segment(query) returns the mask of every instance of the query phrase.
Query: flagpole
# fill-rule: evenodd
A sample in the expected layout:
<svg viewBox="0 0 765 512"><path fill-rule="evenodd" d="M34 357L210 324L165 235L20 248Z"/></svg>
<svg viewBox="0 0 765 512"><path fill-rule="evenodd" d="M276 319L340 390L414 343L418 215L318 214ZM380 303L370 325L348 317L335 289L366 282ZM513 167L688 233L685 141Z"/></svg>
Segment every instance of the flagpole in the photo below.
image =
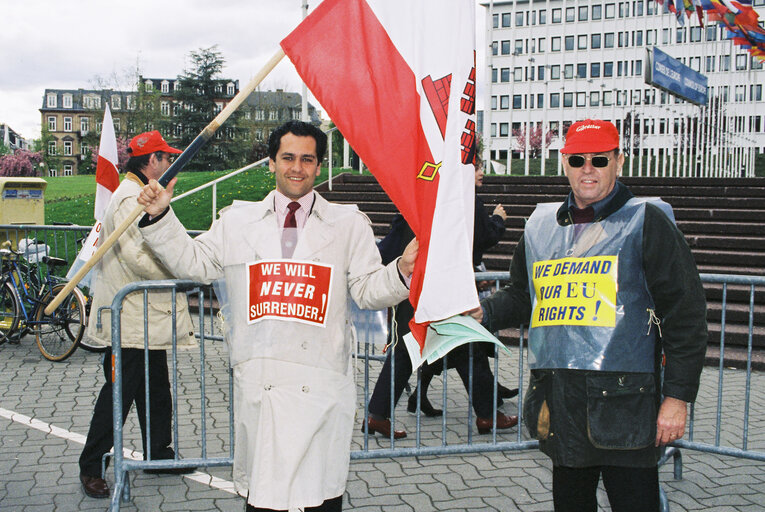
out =
<svg viewBox="0 0 765 512"><path fill-rule="evenodd" d="M285 54L281 47L254 77L202 131L177 158L158 180L164 188L177 174L198 152L205 143L211 139L216 131L249 96L281 60ZM138 205L104 242L87 262L72 278L48 305L43 312L49 316L63 301L90 270L116 242L122 234L141 214L144 210L143 205Z"/></svg>

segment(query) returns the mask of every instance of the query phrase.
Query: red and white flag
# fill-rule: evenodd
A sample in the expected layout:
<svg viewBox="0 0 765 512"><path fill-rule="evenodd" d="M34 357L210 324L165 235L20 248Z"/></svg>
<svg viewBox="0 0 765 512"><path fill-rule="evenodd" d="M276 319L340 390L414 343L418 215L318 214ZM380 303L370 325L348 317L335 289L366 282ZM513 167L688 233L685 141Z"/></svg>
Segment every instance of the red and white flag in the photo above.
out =
<svg viewBox="0 0 765 512"><path fill-rule="evenodd" d="M420 250L412 282L410 299L416 310L411 329L422 348L428 323L457 315L478 305L472 262L474 210L475 108L475 6L472 0L324 0L281 44L308 87L402 213L420 242Z"/></svg>
<svg viewBox="0 0 765 512"><path fill-rule="evenodd" d="M70 280L74 275L90 258L98 247L102 221L112 195L119 185L118 164L118 151L113 122L108 103L106 103L96 166L96 189L94 209L94 217L96 221L75 261L69 270L66 277ZM88 276L80 282L88 286Z"/></svg>

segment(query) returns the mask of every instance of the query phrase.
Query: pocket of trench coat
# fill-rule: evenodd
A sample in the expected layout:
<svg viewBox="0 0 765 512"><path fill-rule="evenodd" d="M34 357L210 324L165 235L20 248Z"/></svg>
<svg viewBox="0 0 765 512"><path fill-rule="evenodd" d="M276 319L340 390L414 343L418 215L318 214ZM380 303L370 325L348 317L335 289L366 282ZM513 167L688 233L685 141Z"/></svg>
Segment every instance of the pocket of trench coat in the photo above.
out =
<svg viewBox="0 0 765 512"><path fill-rule="evenodd" d="M596 448L605 449L641 449L653 444L655 440L657 411L655 382L653 374L624 373L626 374L590 375L586 376L587 396L587 429L589 439Z"/></svg>
<svg viewBox="0 0 765 512"><path fill-rule="evenodd" d="M549 437L550 427L550 413L547 401L548 391L551 379L549 374L543 373L536 375L533 372L530 377L529 386L525 396L523 405L524 423L525 424L530 436L539 440L545 440Z"/></svg>

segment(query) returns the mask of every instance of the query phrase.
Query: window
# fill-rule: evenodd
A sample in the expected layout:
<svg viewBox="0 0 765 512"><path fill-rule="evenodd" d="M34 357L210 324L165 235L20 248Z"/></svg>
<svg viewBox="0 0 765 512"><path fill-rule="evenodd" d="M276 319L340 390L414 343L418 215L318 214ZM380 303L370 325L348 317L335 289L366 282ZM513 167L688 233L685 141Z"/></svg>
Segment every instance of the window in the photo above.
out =
<svg viewBox="0 0 765 512"><path fill-rule="evenodd" d="M643 16L643 1L641 0L642 1L633 2L633 16Z"/></svg>
<svg viewBox="0 0 765 512"><path fill-rule="evenodd" d="M656 44L657 38L656 36L657 32L654 28L654 30L647 30L646 33L646 45L652 45Z"/></svg>
<svg viewBox="0 0 765 512"><path fill-rule="evenodd" d="M593 5L591 9L591 19L594 20L598 20L602 19L602 6L600 5Z"/></svg>
<svg viewBox="0 0 765 512"><path fill-rule="evenodd" d="M559 108L560 106L560 93L552 93L551 92L549 101L550 105L550 108Z"/></svg>
<svg viewBox="0 0 765 512"><path fill-rule="evenodd" d="M81 135L86 135L89 131L89 117L81 117L80 120L80 129Z"/></svg>
<svg viewBox="0 0 765 512"><path fill-rule="evenodd" d="M536 25L537 24L536 19L536 11L531 10L528 14L531 18L530 24L532 25ZM527 24L529 23L527 18Z"/></svg>
<svg viewBox="0 0 765 512"><path fill-rule="evenodd" d="M501 54L504 55L509 55L510 53L510 41L508 40L504 40L506 41L501 41Z"/></svg>
<svg viewBox="0 0 765 512"><path fill-rule="evenodd" d="M112 95L111 98L111 106L113 110L119 110L121 107L121 97L118 95Z"/></svg>
<svg viewBox="0 0 765 512"><path fill-rule="evenodd" d="M507 137L509 133L509 124L507 123L500 123L500 131L499 136L502 137Z"/></svg>
<svg viewBox="0 0 765 512"><path fill-rule="evenodd" d="M556 9L552 9L552 23L561 23L562 19L562 12L561 8L554 8Z"/></svg>
<svg viewBox="0 0 765 512"><path fill-rule="evenodd" d="M613 97L613 92L611 91L603 91L603 93L602 102L603 106L610 106L612 105Z"/></svg>
<svg viewBox="0 0 765 512"><path fill-rule="evenodd" d="M544 108L544 94L543 94L539 93L541 94L537 94L537 108Z"/></svg>
<svg viewBox="0 0 765 512"><path fill-rule="evenodd" d="M574 69L573 64L565 64L564 67L564 78L567 79L572 79L574 74Z"/></svg>
<svg viewBox="0 0 765 512"><path fill-rule="evenodd" d="M588 36L585 34L577 36L577 48L580 50L586 50L587 48Z"/></svg>
<svg viewBox="0 0 765 512"><path fill-rule="evenodd" d="M513 79L516 83L523 80L523 68L521 67L515 67L513 71Z"/></svg>
<svg viewBox="0 0 765 512"><path fill-rule="evenodd" d="M579 107L585 107L586 105L586 93L584 92L580 92L576 93L576 106Z"/></svg>
<svg viewBox="0 0 765 512"><path fill-rule="evenodd" d="M492 51L492 55L496 56L497 55L499 54L499 47L497 41L493 41L491 47Z"/></svg>
<svg viewBox="0 0 765 512"><path fill-rule="evenodd" d="M682 28L678 27L676 33L676 43L685 43L687 39L687 34L684 28Z"/></svg>
<svg viewBox="0 0 765 512"><path fill-rule="evenodd" d="M497 128L496 123L492 123L491 126L491 137L496 137L497 132Z"/></svg>
<svg viewBox="0 0 765 512"><path fill-rule="evenodd" d="M502 16L502 27L510 27L511 25L511 14L509 13L503 13Z"/></svg>
<svg viewBox="0 0 765 512"><path fill-rule="evenodd" d="M544 38L539 38L537 47L537 51L540 53L544 53L546 50L546 39Z"/></svg>
<svg viewBox="0 0 765 512"><path fill-rule="evenodd" d="M642 46L643 44L643 30L639 30L634 32L634 41L633 46Z"/></svg>
<svg viewBox="0 0 765 512"><path fill-rule="evenodd" d="M492 96L491 99L491 110L497 110L497 104L498 106L497 100L497 96Z"/></svg>
<svg viewBox="0 0 765 512"><path fill-rule="evenodd" d="M583 78L581 79L587 78L587 64L585 63L581 63L577 64L577 78Z"/></svg>
<svg viewBox="0 0 765 512"><path fill-rule="evenodd" d="M736 55L736 70L745 70L747 69L747 65L748 55L746 54Z"/></svg>
<svg viewBox="0 0 765 512"><path fill-rule="evenodd" d="M613 77L613 62L608 61L610 62L604 62L603 65L603 76L606 77Z"/></svg>
<svg viewBox="0 0 765 512"><path fill-rule="evenodd" d="M618 47L622 48L628 45L628 32L619 32L618 35Z"/></svg>
<svg viewBox="0 0 765 512"><path fill-rule="evenodd" d="M588 19L588 6L580 6L578 10L578 20L581 21L587 21Z"/></svg>
<svg viewBox="0 0 765 512"><path fill-rule="evenodd" d="M71 164L67 164L63 165L63 175L66 176L72 176L73 174L73 169Z"/></svg>
<svg viewBox="0 0 765 512"><path fill-rule="evenodd" d="M170 107L169 102L165 101L161 101L161 114L165 116L169 116L170 114Z"/></svg>
<svg viewBox="0 0 765 512"><path fill-rule="evenodd" d="M144 85L144 90L147 92L149 92L153 90L153 84L151 80L145 80Z"/></svg>
<svg viewBox="0 0 765 512"><path fill-rule="evenodd" d="M720 57L720 64L719 68L721 72L725 72L730 71L730 56L728 55L723 55L721 56Z"/></svg>
<svg viewBox="0 0 765 512"><path fill-rule="evenodd" d="M574 36L565 36L565 47L566 51L573 51L574 49Z"/></svg>
<svg viewBox="0 0 765 512"><path fill-rule="evenodd" d="M601 34L592 34L591 36L591 40L590 47L593 49L597 49L601 48Z"/></svg>
<svg viewBox="0 0 765 512"><path fill-rule="evenodd" d="M734 101L737 102L741 102L745 101L745 92L746 86L744 85L736 85L734 91Z"/></svg>
<svg viewBox="0 0 765 512"><path fill-rule="evenodd" d="M550 79L553 80L559 80L560 78L560 65L552 65L550 68Z"/></svg>
<svg viewBox="0 0 765 512"><path fill-rule="evenodd" d="M629 17L629 2L620 2L618 3L619 13L619 18Z"/></svg>
<svg viewBox="0 0 765 512"><path fill-rule="evenodd" d="M545 67L543 66L538 66L537 71L537 80L542 81L546 80L545 79Z"/></svg>
<svg viewBox="0 0 765 512"><path fill-rule="evenodd" d="M695 71L700 72L701 70L701 57L691 57L689 60L689 67Z"/></svg>
<svg viewBox="0 0 765 512"><path fill-rule="evenodd" d="M551 40L551 51L556 52L560 51L561 49L561 37L557 36L558 37L552 37Z"/></svg>
<svg viewBox="0 0 765 512"><path fill-rule="evenodd" d="M64 123L63 124L64 128L63 128L65 132L71 132L72 130L72 117L67 116L63 118Z"/></svg>
<svg viewBox="0 0 765 512"><path fill-rule="evenodd" d="M56 146L56 141L49 141L48 144L48 151L47 151L49 155L56 155L57 151Z"/></svg>
<svg viewBox="0 0 765 512"><path fill-rule="evenodd" d="M599 78L600 76L600 63L595 62L590 64L590 77L593 78Z"/></svg>
<svg viewBox="0 0 765 512"><path fill-rule="evenodd" d="M614 40L615 38L614 33L606 33L604 36L604 47L607 48L613 48L614 46Z"/></svg>
<svg viewBox="0 0 765 512"><path fill-rule="evenodd" d="M522 95L513 95L513 109L521 109L522 107Z"/></svg>
<svg viewBox="0 0 765 512"><path fill-rule="evenodd" d="M600 94L598 91L594 91L590 93L590 106L592 107L596 107L600 105Z"/></svg>
<svg viewBox="0 0 765 512"><path fill-rule="evenodd" d="M215 102L214 112L216 113L216 114L221 112L225 106L225 104L221 102Z"/></svg>
<svg viewBox="0 0 765 512"><path fill-rule="evenodd" d="M671 29L665 28L663 29L662 30L662 43L663 45L667 45L669 44L670 36L670 30Z"/></svg>
<svg viewBox="0 0 765 512"><path fill-rule="evenodd" d="M706 40L709 41L716 41L717 39L717 29L716 25L712 24L708 24L706 28Z"/></svg>
<svg viewBox="0 0 765 512"><path fill-rule="evenodd" d="M134 96L130 95L126 98L127 109L131 110L135 110L136 108L136 101Z"/></svg>
<svg viewBox="0 0 765 512"><path fill-rule="evenodd" d="M492 17L493 24L493 28L499 28L499 16L498 14L494 14Z"/></svg>
<svg viewBox="0 0 765 512"><path fill-rule="evenodd" d="M113 121L115 132L119 132L121 128L121 122L120 118L114 118ZM101 123L99 123L99 133L101 130Z"/></svg>
<svg viewBox="0 0 765 512"><path fill-rule="evenodd" d="M566 22L574 22L575 20L575 15L576 11L575 7L567 7L566 10Z"/></svg>
<svg viewBox="0 0 765 512"><path fill-rule="evenodd" d="M691 27L690 32L690 42L700 42L702 38L702 28L698 26L694 26L696 27Z"/></svg>
<svg viewBox="0 0 765 512"><path fill-rule="evenodd" d="M542 9L538 11L538 17L539 23L540 25L544 25L547 23L546 19L546 15L547 13L545 9Z"/></svg>
<svg viewBox="0 0 765 512"><path fill-rule="evenodd" d="M516 12L515 21L515 25L516 27L520 27L524 25L524 12L522 11L520 12Z"/></svg>
<svg viewBox="0 0 765 512"><path fill-rule="evenodd" d="M72 108L72 95L67 93L63 95L63 108Z"/></svg>
<svg viewBox="0 0 765 512"><path fill-rule="evenodd" d="M755 85L750 85L750 101L762 101L762 84L757 84Z"/></svg>
<svg viewBox="0 0 765 512"><path fill-rule="evenodd" d="M54 116L48 116L47 120L48 124L48 130L52 132L58 131L56 129L56 117Z"/></svg>
<svg viewBox="0 0 765 512"><path fill-rule="evenodd" d="M73 145L72 141L65 141L63 142L64 154L66 156L70 156L72 155Z"/></svg>
<svg viewBox="0 0 765 512"><path fill-rule="evenodd" d="M501 68L500 75L500 81L503 82L509 82L510 80L510 68Z"/></svg>
<svg viewBox="0 0 765 512"><path fill-rule="evenodd" d="M514 51L516 55L524 52L523 45L524 41L521 39L516 39L514 45Z"/></svg>
<svg viewBox="0 0 765 512"><path fill-rule="evenodd" d="M573 106L573 93L569 92L568 93L564 93L563 98L563 104L565 108L569 108Z"/></svg>
<svg viewBox="0 0 765 512"><path fill-rule="evenodd" d="M639 105L641 102L641 91L639 90L634 90L632 96L633 101L633 105Z"/></svg>
<svg viewBox="0 0 765 512"><path fill-rule="evenodd" d="M81 143L81 149L80 153L82 156L86 156L87 155L89 151L89 145L83 142L84 143Z"/></svg>
<svg viewBox="0 0 765 512"><path fill-rule="evenodd" d="M269 113L268 119L271 120L278 120L278 112L274 110L270 110Z"/></svg>
<svg viewBox="0 0 765 512"><path fill-rule="evenodd" d="M705 71L706 73L710 73L715 71L715 57L713 56L706 56L705 59Z"/></svg>
<svg viewBox="0 0 765 512"><path fill-rule="evenodd" d="M54 92L49 92L45 97L45 103L48 108L56 108L56 93Z"/></svg>
<svg viewBox="0 0 765 512"><path fill-rule="evenodd" d="M638 76L642 75L642 69L643 61L641 60L635 60L634 63L634 71L633 76Z"/></svg>
<svg viewBox="0 0 765 512"><path fill-rule="evenodd" d="M505 110L509 109L510 105L509 97L508 95L504 95L500 97L500 109Z"/></svg>
<svg viewBox="0 0 765 512"><path fill-rule="evenodd" d="M615 18L615 5L614 3L610 3L605 5L605 18L607 19L611 19Z"/></svg>
<svg viewBox="0 0 765 512"><path fill-rule="evenodd" d="M763 69L763 61L759 60L759 58L753 56L751 57L750 68L752 70L759 70Z"/></svg>
<svg viewBox="0 0 765 512"><path fill-rule="evenodd" d="M169 82L166 80L162 80L162 84L160 87L161 91L165 94L169 93L170 91L170 82Z"/></svg>

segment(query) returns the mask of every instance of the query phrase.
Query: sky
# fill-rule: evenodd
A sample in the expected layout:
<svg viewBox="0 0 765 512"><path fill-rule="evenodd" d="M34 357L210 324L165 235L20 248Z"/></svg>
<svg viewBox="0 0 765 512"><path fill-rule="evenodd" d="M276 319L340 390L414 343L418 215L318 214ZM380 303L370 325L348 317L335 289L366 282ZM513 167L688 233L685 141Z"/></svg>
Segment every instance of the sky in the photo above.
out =
<svg viewBox="0 0 765 512"><path fill-rule="evenodd" d="M146 78L174 78L189 67L188 53L216 45L226 61L221 77L238 79L242 88L279 48L278 44L302 19L301 0L135 0L125 3L108 0L3 0L0 9L0 123L6 123L23 137L32 140L40 137L40 110L45 88L63 89L98 88L100 82L113 89L131 90L136 68ZM301 93L302 82L288 59L284 58L261 85L260 90L283 89ZM484 9L476 4L478 28L484 27ZM309 13L320 1L309 0ZM320 107L309 93L309 100L315 106ZM479 63L484 57L479 53Z"/></svg>

